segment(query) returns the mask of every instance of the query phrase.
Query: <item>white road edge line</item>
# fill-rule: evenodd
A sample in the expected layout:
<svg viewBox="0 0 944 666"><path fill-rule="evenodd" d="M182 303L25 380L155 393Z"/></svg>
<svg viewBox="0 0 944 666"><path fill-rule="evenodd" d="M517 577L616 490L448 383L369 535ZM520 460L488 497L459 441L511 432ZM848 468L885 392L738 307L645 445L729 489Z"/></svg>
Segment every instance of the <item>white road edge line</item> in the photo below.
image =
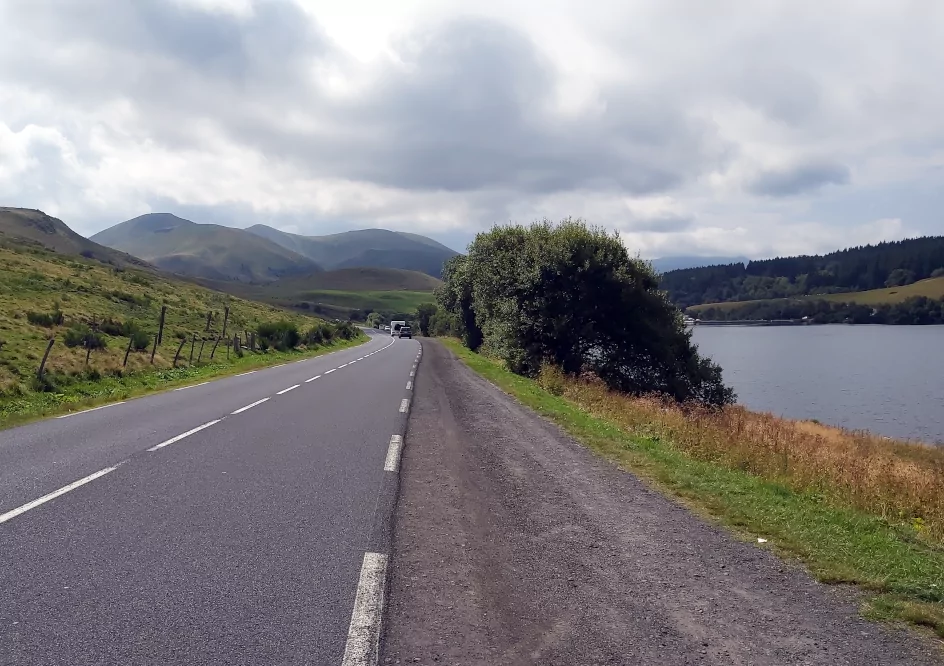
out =
<svg viewBox="0 0 944 666"><path fill-rule="evenodd" d="M317 375L313 377L306 380L305 379L305 383L309 383L318 379L323 375Z"/></svg>
<svg viewBox="0 0 944 666"><path fill-rule="evenodd" d="M406 390L412 390L412 381L408 381L406 385Z"/></svg>
<svg viewBox="0 0 944 666"><path fill-rule="evenodd" d="M231 415L236 415L246 411L267 401L271 398L267 397L262 399L261 399L238 409L231 413Z"/></svg>
<svg viewBox="0 0 944 666"><path fill-rule="evenodd" d="M236 377L248 375L257 372L257 370L253 370L251 371L245 372L235 375Z"/></svg>
<svg viewBox="0 0 944 666"><path fill-rule="evenodd" d="M335 371L337 369L335 368L336 369L331 369L325 372L324 374L326 375L331 373Z"/></svg>
<svg viewBox="0 0 944 666"><path fill-rule="evenodd" d="M282 395L299 387L300 385L301 384L297 384L277 392L276 395Z"/></svg>
<svg viewBox="0 0 944 666"><path fill-rule="evenodd" d="M118 405L122 404L126 401L121 401L119 402L113 403L97 407L74 412L56 417L56 418L61 419L66 418L77 415L99 410Z"/></svg>
<svg viewBox="0 0 944 666"><path fill-rule="evenodd" d="M4 523L26 512L73 490L105 475L117 469L120 464L106 468L69 484L61 488L6 513L0 515L0 524Z"/></svg>
<svg viewBox="0 0 944 666"><path fill-rule="evenodd" d="M204 385L205 385L211 382L207 381L196 384L182 387L174 389L175 391L179 391Z"/></svg>
<svg viewBox="0 0 944 666"><path fill-rule="evenodd" d="M409 399L404 398L401 402L399 410L400 413L405 413L409 407Z"/></svg>
<svg viewBox="0 0 944 666"><path fill-rule="evenodd" d="M344 654L340 666L373 666L378 662L379 639L384 601L384 588L387 564L387 555L379 553L367 552L364 557L359 580Z"/></svg>
<svg viewBox="0 0 944 666"><path fill-rule="evenodd" d="M399 465L401 446L402 447L402 435L392 435L390 441L384 467L384 471L389 472L396 472Z"/></svg>
<svg viewBox="0 0 944 666"><path fill-rule="evenodd" d="M153 452L183 439L215 424L220 422L223 419L216 419L195 428L163 442L146 450L149 452Z"/></svg>

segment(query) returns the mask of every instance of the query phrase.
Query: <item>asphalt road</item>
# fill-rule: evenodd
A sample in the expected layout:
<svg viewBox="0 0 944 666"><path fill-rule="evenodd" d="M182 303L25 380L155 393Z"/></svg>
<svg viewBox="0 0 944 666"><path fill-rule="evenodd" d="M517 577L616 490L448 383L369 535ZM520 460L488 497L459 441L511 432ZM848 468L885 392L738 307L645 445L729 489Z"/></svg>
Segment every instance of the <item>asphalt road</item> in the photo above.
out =
<svg viewBox="0 0 944 666"><path fill-rule="evenodd" d="M389 478L391 437L403 433L411 391L406 388L420 349L418 342L377 335L357 348L0 432L0 664L328 664L357 663L344 651L354 633L363 641L372 596L361 591L367 569L365 553L376 549ZM37 505L41 499L58 490L63 493Z"/></svg>

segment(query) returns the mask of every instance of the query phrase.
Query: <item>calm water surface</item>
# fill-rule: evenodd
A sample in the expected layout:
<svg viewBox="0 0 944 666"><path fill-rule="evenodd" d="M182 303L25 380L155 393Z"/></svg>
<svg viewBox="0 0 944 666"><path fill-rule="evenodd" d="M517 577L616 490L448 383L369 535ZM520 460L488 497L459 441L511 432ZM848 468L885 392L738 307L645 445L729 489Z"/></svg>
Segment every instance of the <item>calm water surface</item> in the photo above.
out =
<svg viewBox="0 0 944 666"><path fill-rule="evenodd" d="M692 336L701 351L723 367L725 382L736 389L739 402L756 411L765 411L790 418L811 419L852 429L864 429L887 436L944 444L944 326L859 326L824 325L796 327L696 327Z"/></svg>

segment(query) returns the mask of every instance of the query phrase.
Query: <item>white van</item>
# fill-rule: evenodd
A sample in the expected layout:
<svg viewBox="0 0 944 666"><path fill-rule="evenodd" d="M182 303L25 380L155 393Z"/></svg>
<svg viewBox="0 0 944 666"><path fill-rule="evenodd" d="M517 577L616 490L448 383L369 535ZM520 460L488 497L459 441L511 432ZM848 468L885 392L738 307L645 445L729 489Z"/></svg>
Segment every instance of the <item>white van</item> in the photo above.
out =
<svg viewBox="0 0 944 666"><path fill-rule="evenodd" d="M391 336L397 336L399 332L400 327L406 325L406 321L392 321L390 325L390 330Z"/></svg>

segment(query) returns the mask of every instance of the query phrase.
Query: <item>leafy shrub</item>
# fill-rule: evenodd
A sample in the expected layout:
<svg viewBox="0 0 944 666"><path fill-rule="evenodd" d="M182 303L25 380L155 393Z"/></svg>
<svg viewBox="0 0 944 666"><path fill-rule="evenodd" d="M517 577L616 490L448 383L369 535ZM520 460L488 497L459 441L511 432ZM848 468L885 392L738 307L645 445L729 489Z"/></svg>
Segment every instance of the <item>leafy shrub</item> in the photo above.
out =
<svg viewBox="0 0 944 666"><path fill-rule="evenodd" d="M134 351L142 351L148 349L151 343L151 338L147 333L139 329L135 329L130 333L131 347Z"/></svg>
<svg viewBox="0 0 944 666"><path fill-rule="evenodd" d="M65 333L63 341L67 347L87 347L93 349L104 349L107 343L101 333L91 330L88 326L82 325L72 325Z"/></svg>
<svg viewBox="0 0 944 666"><path fill-rule="evenodd" d="M61 310L57 308L52 312L48 313L42 312L27 312L27 319L29 323L40 326L49 327L61 325L63 322L64 316Z"/></svg>
<svg viewBox="0 0 944 666"><path fill-rule="evenodd" d="M307 345L312 346L329 343L333 337L335 332L333 327L323 322L320 322L312 326L305 336L305 341Z"/></svg>
<svg viewBox="0 0 944 666"><path fill-rule="evenodd" d="M105 334L113 336L120 336L124 334L124 323L119 320L105 319L100 324L99 329Z"/></svg>
<svg viewBox="0 0 944 666"><path fill-rule="evenodd" d="M345 340L349 340L354 339L357 335L357 327L350 322L339 322L335 324L335 337Z"/></svg>
<svg viewBox="0 0 944 666"><path fill-rule="evenodd" d="M289 321L283 320L276 322L271 322L263 323L258 325L256 331L260 348L264 351L270 346L280 351L286 351L295 348L299 344L301 337L295 324Z"/></svg>
<svg viewBox="0 0 944 666"><path fill-rule="evenodd" d="M942 267L934 270L930 275L931 278L944 277L944 267Z"/></svg>

